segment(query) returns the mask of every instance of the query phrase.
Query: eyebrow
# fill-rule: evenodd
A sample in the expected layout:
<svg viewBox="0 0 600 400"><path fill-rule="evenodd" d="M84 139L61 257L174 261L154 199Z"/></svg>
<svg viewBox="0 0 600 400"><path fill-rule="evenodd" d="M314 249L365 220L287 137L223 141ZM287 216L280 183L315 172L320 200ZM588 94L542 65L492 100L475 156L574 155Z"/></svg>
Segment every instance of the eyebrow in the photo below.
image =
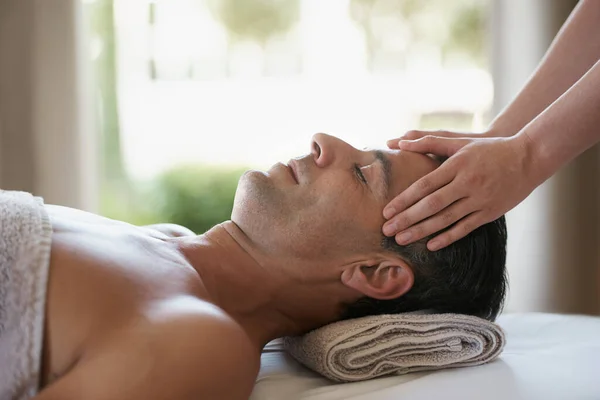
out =
<svg viewBox="0 0 600 400"><path fill-rule="evenodd" d="M389 199L389 192L391 185L391 162L387 156L385 155L383 151L379 150L375 150L375 157L377 161L381 162L382 166L383 174L383 183L385 199Z"/></svg>

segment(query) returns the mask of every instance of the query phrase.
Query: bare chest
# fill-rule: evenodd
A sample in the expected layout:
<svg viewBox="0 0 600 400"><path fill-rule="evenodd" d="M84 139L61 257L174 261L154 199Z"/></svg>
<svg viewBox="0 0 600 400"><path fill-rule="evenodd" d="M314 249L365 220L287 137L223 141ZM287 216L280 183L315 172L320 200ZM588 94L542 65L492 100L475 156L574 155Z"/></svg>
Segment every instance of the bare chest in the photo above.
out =
<svg viewBox="0 0 600 400"><path fill-rule="evenodd" d="M182 295L201 295L202 289L198 276L172 242L158 234L153 234L144 229L79 211L57 207L47 207L53 230L47 299L43 364L43 381L48 382L68 371L90 349L143 319L147 310L155 304Z"/></svg>

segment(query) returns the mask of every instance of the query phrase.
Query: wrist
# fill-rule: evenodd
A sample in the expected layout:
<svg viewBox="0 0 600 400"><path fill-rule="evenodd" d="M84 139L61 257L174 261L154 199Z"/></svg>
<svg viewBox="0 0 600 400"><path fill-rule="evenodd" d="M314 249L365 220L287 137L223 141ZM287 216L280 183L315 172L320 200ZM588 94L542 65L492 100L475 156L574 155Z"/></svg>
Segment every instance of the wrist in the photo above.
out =
<svg viewBox="0 0 600 400"><path fill-rule="evenodd" d="M506 138L514 136L517 132L506 128L498 119L495 119L489 126L485 134L488 137L506 137Z"/></svg>
<svg viewBox="0 0 600 400"><path fill-rule="evenodd" d="M535 187L541 184L553 175L557 168L556 163L552 161L554 159L548 154L548 150L544 144L536 137L531 135L527 130L523 130L511 138L515 143L521 155L521 167L525 178Z"/></svg>

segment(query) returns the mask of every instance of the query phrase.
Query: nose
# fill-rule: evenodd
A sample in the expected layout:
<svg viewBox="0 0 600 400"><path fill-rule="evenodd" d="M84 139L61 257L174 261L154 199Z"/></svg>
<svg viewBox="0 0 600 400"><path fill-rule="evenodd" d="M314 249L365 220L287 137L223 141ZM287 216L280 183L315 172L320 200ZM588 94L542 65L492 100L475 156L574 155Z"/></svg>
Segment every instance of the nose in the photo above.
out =
<svg viewBox="0 0 600 400"><path fill-rule="evenodd" d="M311 143L311 153L318 167L325 167L332 164L337 158L342 158L344 154L356 149L343 141L330 135L323 133L317 133L313 135Z"/></svg>

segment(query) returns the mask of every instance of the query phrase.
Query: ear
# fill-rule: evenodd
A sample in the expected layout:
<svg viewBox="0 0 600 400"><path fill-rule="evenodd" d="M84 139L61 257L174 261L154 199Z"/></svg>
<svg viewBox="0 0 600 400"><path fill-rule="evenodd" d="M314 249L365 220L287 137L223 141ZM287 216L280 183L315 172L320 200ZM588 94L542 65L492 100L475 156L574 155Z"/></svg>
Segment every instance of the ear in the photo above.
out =
<svg viewBox="0 0 600 400"><path fill-rule="evenodd" d="M341 280L343 284L369 297L381 300L390 300L402 296L412 288L414 281L414 275L411 267L403 260L397 257L384 257L382 260L370 262L360 262L350 265L342 273Z"/></svg>

